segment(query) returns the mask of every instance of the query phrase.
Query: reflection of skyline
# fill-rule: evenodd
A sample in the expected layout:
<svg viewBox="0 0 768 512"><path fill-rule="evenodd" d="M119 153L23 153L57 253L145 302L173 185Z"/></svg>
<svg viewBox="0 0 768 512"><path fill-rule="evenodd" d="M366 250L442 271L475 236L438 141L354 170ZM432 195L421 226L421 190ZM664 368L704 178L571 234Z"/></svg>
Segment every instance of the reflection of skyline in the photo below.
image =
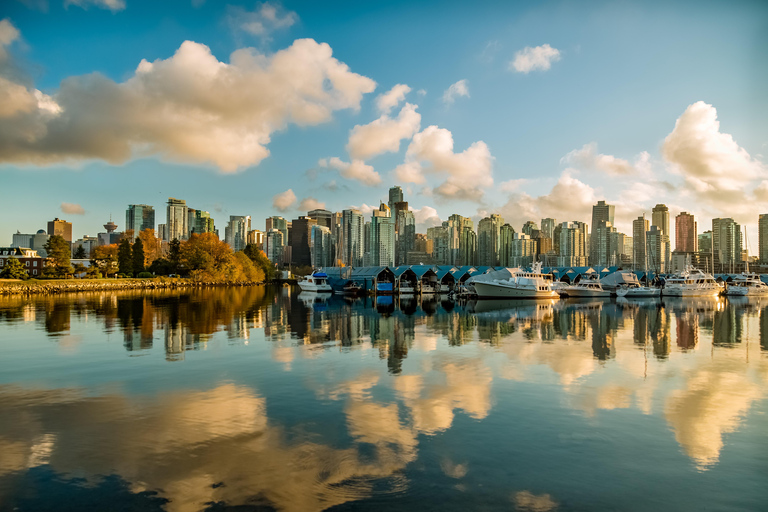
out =
<svg viewBox="0 0 768 512"><path fill-rule="evenodd" d="M400 468L417 458L418 435L437 435L451 428L457 411L480 421L490 415L495 401L491 390L494 378L537 382L544 367L555 376L569 406L593 418L601 411L636 409L643 414L662 414L684 452L698 467L707 468L718 462L728 433L737 431L757 400L765 396L767 361L759 352L768 348L768 314L764 306L718 301L668 301L639 304L606 302L485 302L458 304L429 300L425 306L417 300L375 306L371 299L349 300L333 297L323 301L303 300L289 289L242 288L172 293L89 294L80 296L15 299L0 304L0 326L4 323L36 323L61 345L79 343L81 323L100 323L105 333L119 332L126 352L163 350L168 361L182 361L189 350L205 350L219 331L229 344L269 343L271 358L291 372L299 360L319 358L326 351L373 351L393 380L367 376L365 381L321 386L320 398L343 401L350 435L362 443L373 444L383 459L395 460ZM391 418L391 425L377 434L365 426L377 419ZM397 400L373 399L382 387L389 387ZM503 366L493 366L485 359L496 353L507 355ZM453 351L469 351L460 362L443 357ZM760 342L749 344L750 335Z"/></svg>

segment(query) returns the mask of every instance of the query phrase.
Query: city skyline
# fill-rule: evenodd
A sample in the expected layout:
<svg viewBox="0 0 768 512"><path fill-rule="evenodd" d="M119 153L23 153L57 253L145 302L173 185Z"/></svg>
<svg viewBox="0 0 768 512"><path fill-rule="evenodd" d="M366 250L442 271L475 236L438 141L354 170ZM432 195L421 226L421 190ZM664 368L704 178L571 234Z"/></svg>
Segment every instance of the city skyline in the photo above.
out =
<svg viewBox="0 0 768 512"><path fill-rule="evenodd" d="M660 202L668 205L671 218L683 211L695 212L701 226L718 217L732 217L749 228L750 253L756 253L757 219L768 196L764 156L768 135L764 122L768 108L763 88L766 63L744 49L766 44L758 23L768 8L760 3L740 2L734 7L681 2L668 6L663 18L643 3L572 5L549 1L537 6L477 4L471 12L459 3L391 6L380 10L341 4L329 18L308 2L246 3L226 9L213 3L170 2L158 11L179 17L170 30L148 14L155 6L136 0L121 2L91 2L89 9L49 1L47 13L12 2L2 11L1 87L19 101L0 120L4 140L0 152L4 206L19 212L33 200L41 219L64 217L75 223L75 237L97 232L111 213L117 222L123 215L113 205L147 203L158 211L169 195L209 212L221 228L233 214L264 218L276 212L289 218L321 206L336 212L355 205L366 214L387 198L389 184L402 184L420 232L455 213L477 221L494 212L515 225L548 217L590 223L591 206L599 200L618 205L615 227L629 234L632 220ZM273 67L259 68L249 59L292 62L298 53L317 64L322 81L335 72L340 76L330 96L316 101L299 91L291 76L279 83ZM262 130L232 117L225 104L240 105L256 118L265 119L257 98L245 94L250 80L291 91L290 105L312 110L281 112ZM187 119L183 130L163 117L153 131L139 108L134 118L125 118L125 95L141 95L154 89L153 103ZM209 83L200 89L179 87L175 79L217 69L242 70L246 81L233 90L219 91ZM90 118L77 102L109 90L115 95L104 106L108 120ZM385 35L400 24L422 24L437 14L443 29L424 28L421 37L403 29L396 45ZM0 217L0 232L33 232L43 227L33 220ZM8 130L25 120L48 135L24 144ZM189 109L209 108L216 122L207 128L187 116ZM97 121L111 125L117 139L93 130ZM669 46L676 47L675 59L659 58ZM76 38L64 37L73 26L83 33ZM353 42L365 33L365 51ZM85 148L80 138L89 135L95 143ZM252 146L242 136L243 132L257 136ZM59 51L75 57L57 60Z"/></svg>

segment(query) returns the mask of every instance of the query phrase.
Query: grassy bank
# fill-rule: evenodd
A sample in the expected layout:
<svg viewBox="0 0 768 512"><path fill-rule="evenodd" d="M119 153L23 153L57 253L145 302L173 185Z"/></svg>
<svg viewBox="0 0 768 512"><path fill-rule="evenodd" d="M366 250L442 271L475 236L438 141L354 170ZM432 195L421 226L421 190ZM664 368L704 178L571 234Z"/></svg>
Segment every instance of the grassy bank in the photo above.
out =
<svg viewBox="0 0 768 512"><path fill-rule="evenodd" d="M251 286L263 283L249 282L208 282L183 278L178 278L156 277L158 278L134 279L82 279L38 280L34 279L26 280L12 280L0 279L0 295L11 295L50 294L115 290L167 289L197 287L226 286Z"/></svg>

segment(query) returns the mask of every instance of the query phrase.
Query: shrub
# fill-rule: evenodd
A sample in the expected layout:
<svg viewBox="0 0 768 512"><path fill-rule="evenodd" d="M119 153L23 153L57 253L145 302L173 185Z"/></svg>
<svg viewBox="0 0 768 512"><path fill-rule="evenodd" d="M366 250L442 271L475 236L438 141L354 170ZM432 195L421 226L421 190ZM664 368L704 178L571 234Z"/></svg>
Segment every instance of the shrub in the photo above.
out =
<svg viewBox="0 0 768 512"><path fill-rule="evenodd" d="M143 271L145 272L141 272L136 276L139 278L152 278L153 276L154 275L150 272Z"/></svg>

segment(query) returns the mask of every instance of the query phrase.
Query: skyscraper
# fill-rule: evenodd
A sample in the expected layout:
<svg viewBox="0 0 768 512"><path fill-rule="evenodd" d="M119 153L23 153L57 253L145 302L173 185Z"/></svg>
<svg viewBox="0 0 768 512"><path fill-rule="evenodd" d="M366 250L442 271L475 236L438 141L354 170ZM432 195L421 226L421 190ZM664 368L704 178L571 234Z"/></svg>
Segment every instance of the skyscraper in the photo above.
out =
<svg viewBox="0 0 768 512"><path fill-rule="evenodd" d="M522 233L526 234L527 235L532 236L534 230L539 230L538 226L534 221L530 220L526 221L522 228Z"/></svg>
<svg viewBox="0 0 768 512"><path fill-rule="evenodd" d="M52 236L57 235L62 237L66 241L70 243L72 242L72 223L60 219L56 217L54 220L47 223L47 235Z"/></svg>
<svg viewBox="0 0 768 512"><path fill-rule="evenodd" d="M646 255L646 234L649 229L649 222L643 215L633 221L633 265L634 269L639 270L645 269L647 264Z"/></svg>
<svg viewBox="0 0 768 512"><path fill-rule="evenodd" d="M266 241L266 249L265 251L268 259L275 264L280 263L283 253L284 242L283 241L283 232L277 229L271 228L273 229L268 230L265 237Z"/></svg>
<svg viewBox="0 0 768 512"><path fill-rule="evenodd" d="M742 252L742 237L740 225L731 218L717 218L712 220L712 246L714 254L715 272L726 272L735 271L735 265L741 262Z"/></svg>
<svg viewBox="0 0 768 512"><path fill-rule="evenodd" d="M310 248L311 252L311 265L316 268L333 266L333 246L331 232L330 228L324 225L311 225L311 232Z"/></svg>
<svg viewBox="0 0 768 512"><path fill-rule="evenodd" d="M478 235L477 264L483 266L499 266L500 236L501 227L504 223L503 218L497 214L493 214L483 219L478 224Z"/></svg>
<svg viewBox="0 0 768 512"><path fill-rule="evenodd" d="M373 266L394 266L395 262L395 220L391 216L391 211L387 205L381 203L379 210L374 210L371 219L369 248L370 254L369 264Z"/></svg>
<svg viewBox="0 0 768 512"><path fill-rule="evenodd" d="M457 214L453 214L448 218L447 225L449 231L448 235L449 243L449 259L446 263L452 265L471 265L465 261L474 261L474 256L473 254L476 249L476 237L474 236L473 221L469 218Z"/></svg>
<svg viewBox="0 0 768 512"><path fill-rule="evenodd" d="M667 264L670 260L671 249L670 238L671 234L670 231L669 210L667 206L663 204L657 204L652 211L652 226L657 226L661 232L662 238L666 237L666 239L660 242L664 244L665 250L664 261L664 265L657 268L662 272L667 270Z"/></svg>
<svg viewBox="0 0 768 512"><path fill-rule="evenodd" d="M168 240L183 240L187 239L188 229L188 218L186 201L169 197L167 204L167 220L166 224L168 233Z"/></svg>
<svg viewBox="0 0 768 512"><path fill-rule="evenodd" d="M763 264L768 264L768 214L760 214L758 222L758 253L759 261Z"/></svg>
<svg viewBox="0 0 768 512"><path fill-rule="evenodd" d="M317 225L317 221L307 216L300 216L299 218L292 221L292 226L289 244L291 248L291 261L292 265L309 266L312 264L310 244L311 240L311 229L313 225Z"/></svg>
<svg viewBox="0 0 768 512"><path fill-rule="evenodd" d="M501 226L499 233L499 248L498 265L505 267L513 266L512 259L512 244L514 236L516 233L513 227L510 224L506 223Z"/></svg>
<svg viewBox="0 0 768 512"><path fill-rule="evenodd" d="M697 224L694 215L686 212L682 212L675 218L675 252L693 253L698 251Z"/></svg>
<svg viewBox="0 0 768 512"><path fill-rule="evenodd" d="M668 252L668 236L656 225L652 225L646 235L647 248L648 268L654 272L665 272L667 267L667 262L666 257Z"/></svg>
<svg viewBox="0 0 768 512"><path fill-rule="evenodd" d="M556 220L552 218L543 218L541 221L541 230L545 236L549 238L554 239L554 230L557 224Z"/></svg>
<svg viewBox="0 0 768 512"><path fill-rule="evenodd" d="M225 242L236 252L244 249L247 244L247 240L248 232L251 231L251 216L230 216L230 220L228 224L225 228Z"/></svg>
<svg viewBox="0 0 768 512"><path fill-rule="evenodd" d="M610 205L601 200L592 208L592 223L593 235L590 239L589 250L589 263L592 265L606 265L610 262L604 260L608 255L608 251L604 251L600 254L598 248L601 247L605 248L609 246L609 241L608 239L610 230L604 229L598 234L597 230L598 224L602 221L608 223L610 227L614 224L615 205Z"/></svg>
<svg viewBox="0 0 768 512"><path fill-rule="evenodd" d="M558 266L585 266L588 260L586 238L587 226L585 223L577 221L560 223L555 231L559 230L559 247Z"/></svg>
<svg viewBox="0 0 768 512"><path fill-rule="evenodd" d="M126 231L132 230L137 238L138 234L147 229L155 230L155 212L153 207L145 204L139 204L137 205L128 205L126 212Z"/></svg>
<svg viewBox="0 0 768 512"><path fill-rule="evenodd" d="M268 232L272 229L276 229L282 232L283 235L282 240L283 247L284 246L288 245L288 221L280 216L273 216L266 219L265 231Z"/></svg>
<svg viewBox="0 0 768 512"><path fill-rule="evenodd" d="M316 209L308 212L307 216L317 221L317 225L326 227L330 229L332 224L333 213L327 210L323 209Z"/></svg>
<svg viewBox="0 0 768 512"><path fill-rule="evenodd" d="M394 186L389 189L389 200L387 204L392 214L395 214L396 203L404 201L404 198L402 188L399 186Z"/></svg>
<svg viewBox="0 0 768 512"><path fill-rule="evenodd" d="M593 227L593 231L591 239L593 252L590 264L600 266L609 266L618 264L615 257L615 250L611 243L612 239L612 234L616 232L616 228L612 226L611 222L604 220L599 220Z"/></svg>
<svg viewBox="0 0 768 512"><path fill-rule="evenodd" d="M341 244L342 252L341 257L342 263L346 266L362 266L365 247L364 235L365 227L364 219L360 211L353 209L342 210L342 228L341 226L342 238Z"/></svg>
<svg viewBox="0 0 768 512"><path fill-rule="evenodd" d="M397 209L396 229L397 231L396 250L397 252L396 265L402 265L406 264L408 252L414 251L416 232L414 213L407 208L407 203L401 202L397 204L402 208L402 204L406 204L405 209Z"/></svg>
<svg viewBox="0 0 768 512"><path fill-rule="evenodd" d="M507 266L516 267L524 267L529 266L534 262L537 251L537 241L531 238L531 236L524 233L514 233L510 246L511 247L510 262Z"/></svg>

